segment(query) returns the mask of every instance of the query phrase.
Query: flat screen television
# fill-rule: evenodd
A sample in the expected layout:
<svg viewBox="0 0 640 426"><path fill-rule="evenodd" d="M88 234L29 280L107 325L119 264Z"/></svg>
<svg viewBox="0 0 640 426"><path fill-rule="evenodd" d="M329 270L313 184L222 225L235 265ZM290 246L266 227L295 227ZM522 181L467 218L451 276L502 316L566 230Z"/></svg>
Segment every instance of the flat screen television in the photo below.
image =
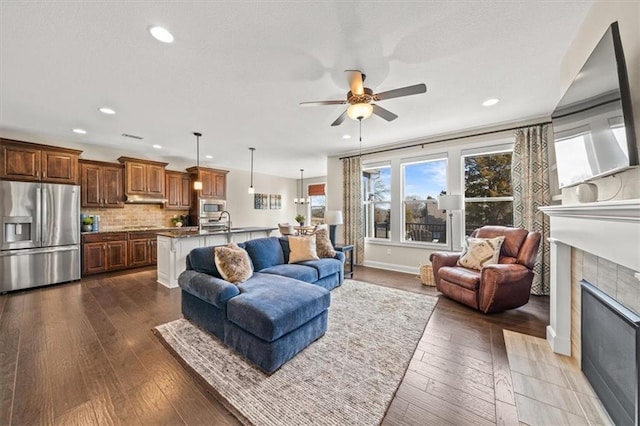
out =
<svg viewBox="0 0 640 426"><path fill-rule="evenodd" d="M610 175L638 164L638 154L627 71L617 22L613 22L607 30L562 98L552 114L552 118L558 178L560 188L572 186L589 180L593 178Z"/></svg>

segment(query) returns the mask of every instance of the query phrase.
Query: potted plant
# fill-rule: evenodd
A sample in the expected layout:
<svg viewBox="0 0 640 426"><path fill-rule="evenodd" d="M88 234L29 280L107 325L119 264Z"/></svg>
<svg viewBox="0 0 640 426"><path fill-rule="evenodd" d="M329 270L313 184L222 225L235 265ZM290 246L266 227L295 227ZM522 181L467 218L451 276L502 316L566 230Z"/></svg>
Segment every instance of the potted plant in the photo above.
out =
<svg viewBox="0 0 640 426"><path fill-rule="evenodd" d="M295 221L299 223L300 226L304 226L305 222L305 216L299 214L295 217Z"/></svg>
<svg viewBox="0 0 640 426"><path fill-rule="evenodd" d="M180 219L175 215L174 215L171 220L173 225L176 227L182 227L183 225L183 224Z"/></svg>
<svg viewBox="0 0 640 426"><path fill-rule="evenodd" d="M86 217L82 219L82 231L85 232L91 232L92 230L93 218L91 217Z"/></svg>

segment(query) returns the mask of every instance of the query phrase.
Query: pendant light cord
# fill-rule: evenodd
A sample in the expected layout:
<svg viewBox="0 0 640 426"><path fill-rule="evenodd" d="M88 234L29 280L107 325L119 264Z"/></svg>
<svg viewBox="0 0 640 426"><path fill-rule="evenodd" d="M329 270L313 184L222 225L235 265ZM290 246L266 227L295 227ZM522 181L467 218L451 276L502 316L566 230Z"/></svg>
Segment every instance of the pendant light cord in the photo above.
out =
<svg viewBox="0 0 640 426"><path fill-rule="evenodd" d="M249 148L251 151L251 172L250 183L250 187L253 187L253 177L254 159L254 152L255 148Z"/></svg>
<svg viewBox="0 0 640 426"><path fill-rule="evenodd" d="M358 118L359 122L359 155L361 158L362 154L362 117L360 117Z"/></svg>

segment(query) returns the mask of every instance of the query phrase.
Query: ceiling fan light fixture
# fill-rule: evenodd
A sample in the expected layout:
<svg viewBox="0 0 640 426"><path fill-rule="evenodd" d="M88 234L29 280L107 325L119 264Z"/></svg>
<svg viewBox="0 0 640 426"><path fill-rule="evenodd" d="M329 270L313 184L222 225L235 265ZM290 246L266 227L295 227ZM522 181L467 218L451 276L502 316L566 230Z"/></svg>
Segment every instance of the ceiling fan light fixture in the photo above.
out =
<svg viewBox="0 0 640 426"><path fill-rule="evenodd" d="M373 105L366 103L356 103L358 104L353 104L348 107L347 112L348 117L353 120L361 120L369 118L373 112Z"/></svg>

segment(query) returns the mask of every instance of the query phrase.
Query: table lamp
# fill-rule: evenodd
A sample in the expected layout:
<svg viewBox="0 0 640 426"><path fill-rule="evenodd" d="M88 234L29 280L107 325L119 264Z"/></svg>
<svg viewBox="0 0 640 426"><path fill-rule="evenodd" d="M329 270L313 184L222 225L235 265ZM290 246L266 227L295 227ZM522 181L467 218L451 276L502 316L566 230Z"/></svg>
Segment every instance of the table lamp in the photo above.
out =
<svg viewBox="0 0 640 426"><path fill-rule="evenodd" d="M329 237L332 244L334 247L336 244L336 233L337 225L343 225L343 218L342 211L338 210L330 210L325 212L324 219L325 219L325 223L329 225Z"/></svg>
<svg viewBox="0 0 640 426"><path fill-rule="evenodd" d="M453 210L460 210L462 207L462 195L452 195L442 194L437 197L438 209L441 210L447 210L449 214L449 228L451 228L450 237L448 240L451 252L453 250L453 237L452 222Z"/></svg>

